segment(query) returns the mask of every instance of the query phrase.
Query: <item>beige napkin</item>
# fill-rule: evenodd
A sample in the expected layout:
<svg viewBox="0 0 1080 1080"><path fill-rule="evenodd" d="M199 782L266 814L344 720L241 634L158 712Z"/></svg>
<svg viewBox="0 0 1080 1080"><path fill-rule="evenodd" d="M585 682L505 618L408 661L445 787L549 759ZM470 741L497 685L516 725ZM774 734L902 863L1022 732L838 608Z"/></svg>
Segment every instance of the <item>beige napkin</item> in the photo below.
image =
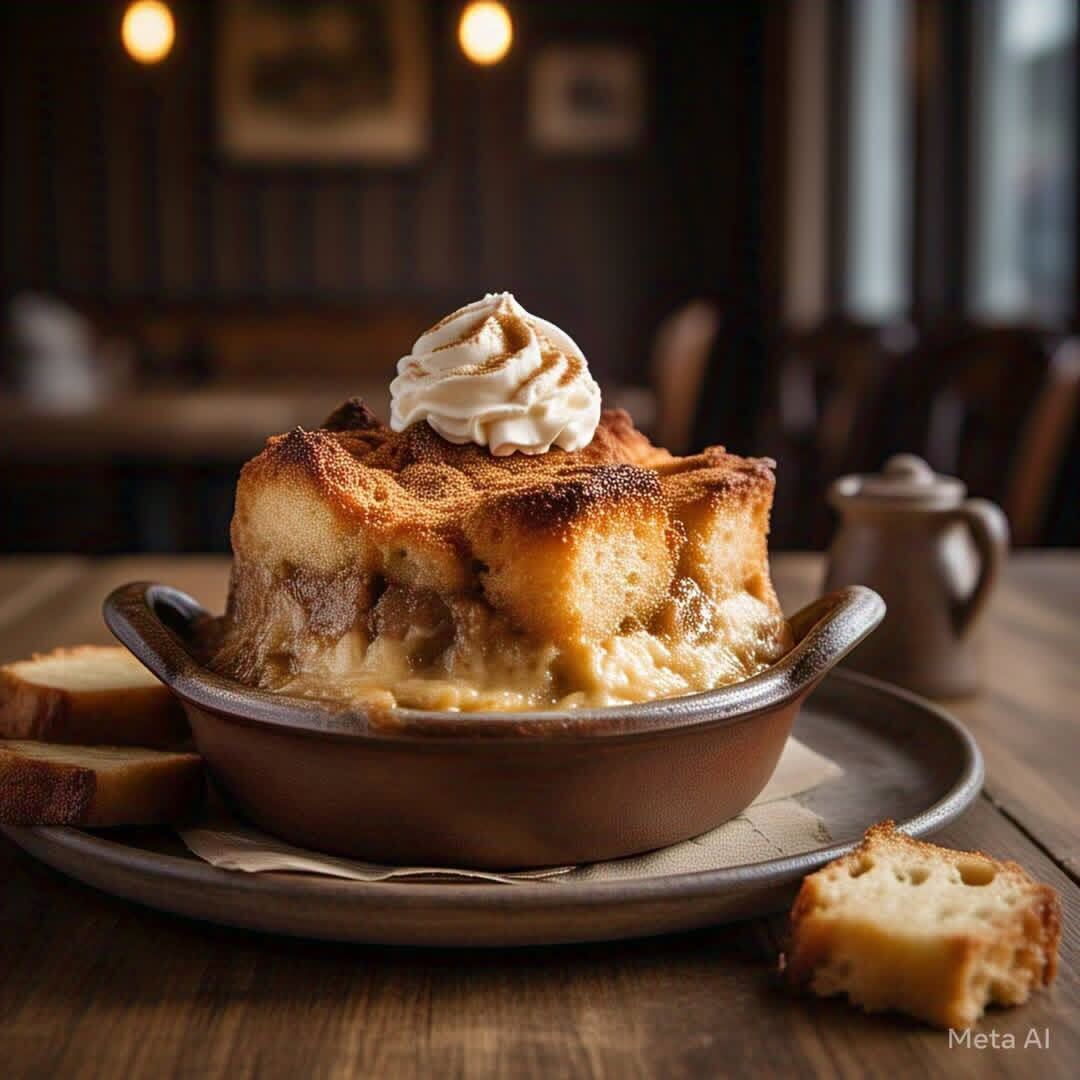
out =
<svg viewBox="0 0 1080 1080"><path fill-rule="evenodd" d="M831 838L821 818L792 798L842 774L838 765L792 738L788 741L772 778L751 806L738 817L705 834L677 844L640 855L594 864L502 873L458 868L389 866L326 855L290 845L241 822L217 807L204 825L179 831L184 844L196 855L219 868L249 872L280 871L311 873L366 882L408 879L475 880L510 884L532 881L596 881L659 876L741 865L808 851L828 843Z"/></svg>

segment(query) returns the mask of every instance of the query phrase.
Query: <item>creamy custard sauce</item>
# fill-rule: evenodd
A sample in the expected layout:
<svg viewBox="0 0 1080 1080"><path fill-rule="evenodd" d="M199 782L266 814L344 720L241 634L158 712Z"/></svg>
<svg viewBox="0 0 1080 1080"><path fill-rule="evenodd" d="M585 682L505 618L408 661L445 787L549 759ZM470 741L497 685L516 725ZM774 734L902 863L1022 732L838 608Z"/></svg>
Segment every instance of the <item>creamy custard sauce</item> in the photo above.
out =
<svg viewBox="0 0 1080 1080"><path fill-rule="evenodd" d="M486 641L483 630L459 637L434 655L430 646L444 631L411 625L401 637L387 632L370 637L359 629L350 630L331 646L305 650L300 673L270 688L282 693L331 700L446 711L550 709L615 706L713 689L756 675L783 656L791 646L790 632L765 604L748 594L739 594L719 603L707 602L704 622L699 611L695 626L672 614L666 634L663 616L650 629L632 629L603 641L570 648L536 644L501 628Z"/></svg>

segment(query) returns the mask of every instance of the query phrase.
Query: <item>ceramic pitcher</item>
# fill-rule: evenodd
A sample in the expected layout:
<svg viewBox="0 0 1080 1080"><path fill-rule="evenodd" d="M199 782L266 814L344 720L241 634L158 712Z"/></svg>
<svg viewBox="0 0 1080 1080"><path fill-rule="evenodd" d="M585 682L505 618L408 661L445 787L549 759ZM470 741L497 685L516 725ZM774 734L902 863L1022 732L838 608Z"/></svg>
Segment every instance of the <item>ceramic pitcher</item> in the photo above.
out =
<svg viewBox="0 0 1080 1080"><path fill-rule="evenodd" d="M981 499L966 499L966 488L959 479L936 474L926 462L912 454L891 457L881 474L844 476L833 483L827 497L842 519L830 549L825 585L826 592L854 582L872 587L884 597L888 610L882 626L847 659L849 666L932 697L960 697L977 691L979 683L975 630L1009 546L1007 517L994 503Z"/></svg>

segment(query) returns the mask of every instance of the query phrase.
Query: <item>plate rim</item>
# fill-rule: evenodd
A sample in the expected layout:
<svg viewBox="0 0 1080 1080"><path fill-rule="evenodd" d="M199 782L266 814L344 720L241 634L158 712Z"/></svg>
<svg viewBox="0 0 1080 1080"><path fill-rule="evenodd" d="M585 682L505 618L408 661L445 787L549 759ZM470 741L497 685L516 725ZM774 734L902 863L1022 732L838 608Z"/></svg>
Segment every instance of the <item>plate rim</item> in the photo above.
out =
<svg viewBox="0 0 1080 1080"><path fill-rule="evenodd" d="M366 902L420 901L427 910L446 910L519 907L541 910L569 906L602 906L614 901L633 903L675 893L688 898L747 887L780 885L802 876L853 850L858 840L834 843L810 851L755 863L637 879L624 879L558 884L528 881L514 883L402 881L365 882L291 873L256 874L217 868L197 858L165 854L126 844L71 826L0 826L0 831L30 855L38 859L42 850L60 851L96 860L115 869L163 880L180 880L190 884L218 886L261 895L271 891L281 900L347 899L361 906ZM826 681L847 683L865 691L899 699L907 705L930 715L952 735L963 752L962 767L951 787L940 800L896 826L914 838L933 833L956 819L979 796L985 776L984 759L972 734L944 708L912 692L858 672L840 669L829 674ZM78 877L67 870L59 870L67 876Z"/></svg>

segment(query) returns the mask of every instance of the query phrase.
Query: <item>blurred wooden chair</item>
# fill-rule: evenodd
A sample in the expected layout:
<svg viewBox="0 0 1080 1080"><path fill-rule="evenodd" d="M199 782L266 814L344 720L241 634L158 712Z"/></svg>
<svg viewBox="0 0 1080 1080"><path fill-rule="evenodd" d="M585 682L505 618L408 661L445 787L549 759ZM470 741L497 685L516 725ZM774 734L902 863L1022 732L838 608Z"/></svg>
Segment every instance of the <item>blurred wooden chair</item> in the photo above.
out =
<svg viewBox="0 0 1080 1080"><path fill-rule="evenodd" d="M1073 419L1071 434L1066 435L1066 444L1062 451L1060 468L1048 496L1039 543L1054 547L1080 547L1080 500L1076 497L1080 489L1080 404Z"/></svg>
<svg viewBox="0 0 1080 1080"><path fill-rule="evenodd" d="M1004 503L1012 528L1014 542L1018 545L1036 544L1041 540L1049 506L1055 484L1065 465L1065 461L1080 412L1080 339L1072 338L1064 342L1053 352L1046 377L1028 414L1010 473Z"/></svg>
<svg viewBox="0 0 1080 1080"><path fill-rule="evenodd" d="M776 546L821 548L832 530L832 519L825 502L827 484L843 473L876 469L888 451L882 415L886 407L885 392L902 357L910 355L917 339L913 326L905 322L874 325L832 318L815 329L787 337L780 344L760 441L764 451L778 460L778 495L773 525Z"/></svg>
<svg viewBox="0 0 1080 1080"><path fill-rule="evenodd" d="M656 331L651 358L651 373L656 395L656 411L654 425L654 441L675 454L683 454L691 449L692 432L711 353L721 327L721 315L715 304L703 299L694 299L665 318Z"/></svg>
<svg viewBox="0 0 1080 1080"><path fill-rule="evenodd" d="M930 340L894 392L904 404L898 412L897 443L922 455L939 471L959 476L974 494L997 500L1009 515L1015 543L1022 545L1038 542L1048 500L1071 434L1080 392L1080 341L1066 340L1036 327L957 327Z"/></svg>

